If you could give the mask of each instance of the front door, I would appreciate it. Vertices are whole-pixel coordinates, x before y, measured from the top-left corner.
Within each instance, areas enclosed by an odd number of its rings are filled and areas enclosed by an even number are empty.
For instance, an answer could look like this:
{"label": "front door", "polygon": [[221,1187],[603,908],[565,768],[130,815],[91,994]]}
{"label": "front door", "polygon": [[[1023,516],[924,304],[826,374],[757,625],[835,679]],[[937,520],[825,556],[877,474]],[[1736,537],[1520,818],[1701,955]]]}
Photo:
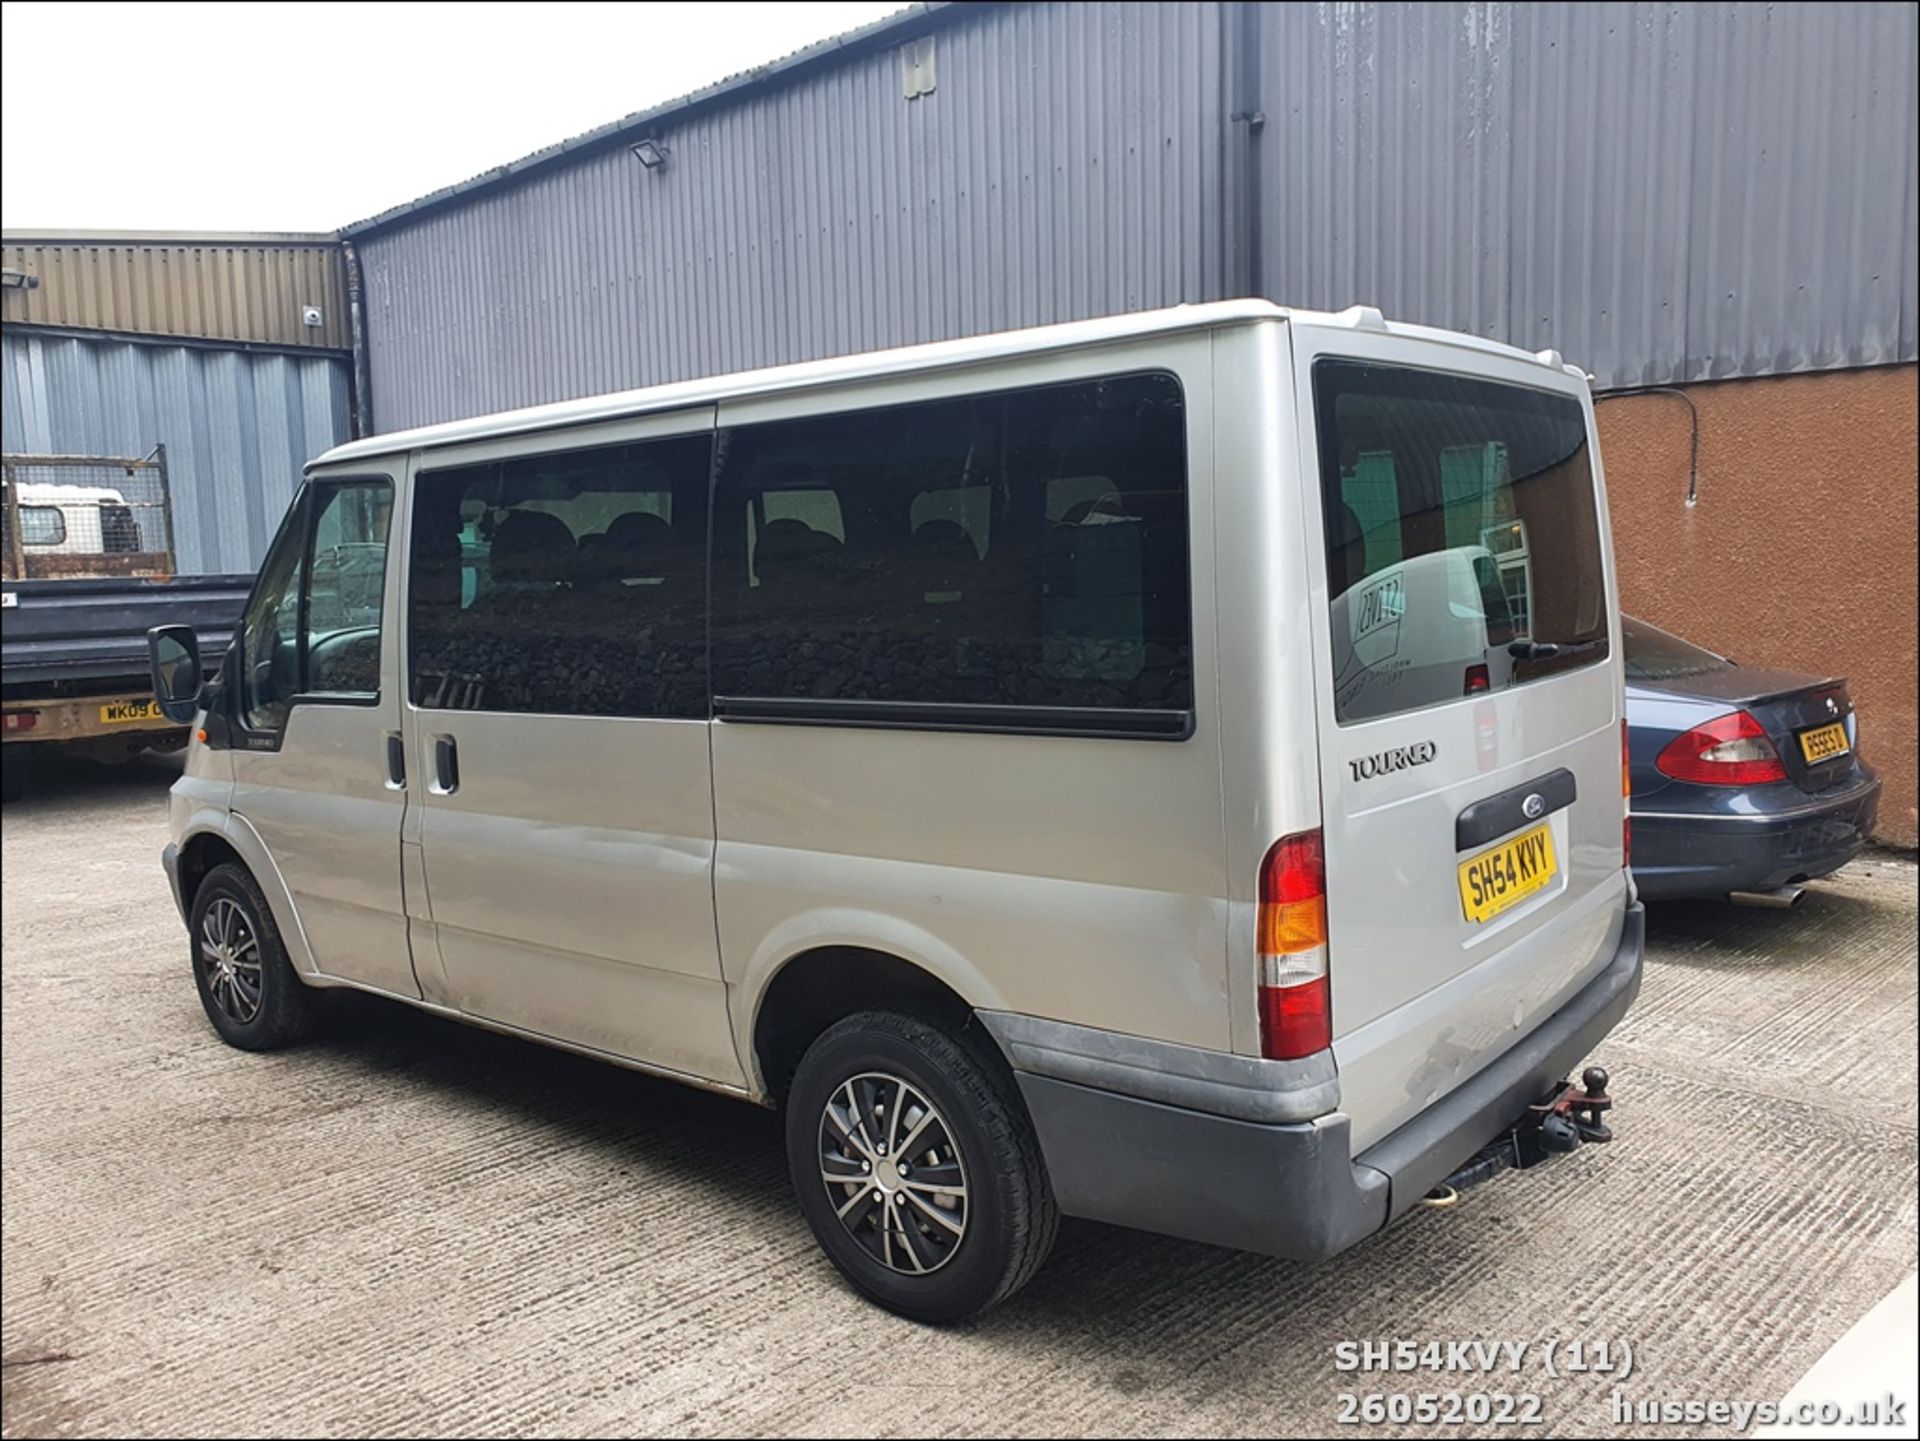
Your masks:
{"label": "front door", "polygon": [[291,901],[299,930],[319,972],[406,996],[419,995],[411,965],[398,845],[409,792],[398,772],[400,699],[399,656],[390,619],[398,607],[398,578],[387,574],[388,539],[398,477],[377,467],[346,478],[313,480],[301,491],[262,567],[230,661],[239,672],[226,680],[233,730],[234,822],[257,833]]}
{"label": "front door", "polygon": [[428,983],[429,996],[477,1017],[691,1076],[740,1084],[718,960],[711,885],[713,830],[705,659],[705,534],[713,419],[711,412],[630,422],[532,448],[524,441],[472,446],[417,462],[409,548],[409,747],[422,786],[417,843],[441,972]]}

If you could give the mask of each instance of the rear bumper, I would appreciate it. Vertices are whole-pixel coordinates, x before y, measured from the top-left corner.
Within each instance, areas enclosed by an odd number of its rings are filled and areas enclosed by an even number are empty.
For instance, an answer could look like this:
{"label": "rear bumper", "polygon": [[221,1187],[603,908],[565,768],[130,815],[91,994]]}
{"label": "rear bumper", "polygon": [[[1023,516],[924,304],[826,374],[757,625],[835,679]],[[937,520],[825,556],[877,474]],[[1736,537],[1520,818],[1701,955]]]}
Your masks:
{"label": "rear bumper", "polygon": [[1814,798],[1807,804],[1774,814],[1704,815],[1655,811],[1633,813],[1633,873],[1640,898],[1656,900],[1686,897],[1718,898],[1734,891],[1768,891],[1793,882],[1831,874],[1859,852],[1876,827],[1881,779],[1871,772],[1838,795]]}
{"label": "rear bumper", "polygon": [[1303,1260],[1321,1259],[1350,1247],[1402,1215],[1456,1168],[1500,1134],[1619,1022],[1640,988],[1645,938],[1644,910],[1631,906],[1614,957],[1603,972],[1513,1048],[1453,1092],[1356,1157],[1350,1151],[1348,1118],[1336,1110],[1302,1121],[1272,1124],[1130,1095],[1041,1072],[1065,1069],[1024,1043],[1009,1044],[1007,1019],[988,1012],[981,1017],[1006,1048],[1036,1127],[1060,1208],[1068,1214],[1244,1250]]}
{"label": "rear bumper", "polygon": [[154,702],[150,685],[145,690],[117,691],[87,696],[10,699],[4,702],[5,724],[0,726],[0,743],[15,744],[111,740],[125,740],[134,750],[153,744],[157,733],[167,733],[169,743],[185,742],[187,729],[157,713],[146,714]]}

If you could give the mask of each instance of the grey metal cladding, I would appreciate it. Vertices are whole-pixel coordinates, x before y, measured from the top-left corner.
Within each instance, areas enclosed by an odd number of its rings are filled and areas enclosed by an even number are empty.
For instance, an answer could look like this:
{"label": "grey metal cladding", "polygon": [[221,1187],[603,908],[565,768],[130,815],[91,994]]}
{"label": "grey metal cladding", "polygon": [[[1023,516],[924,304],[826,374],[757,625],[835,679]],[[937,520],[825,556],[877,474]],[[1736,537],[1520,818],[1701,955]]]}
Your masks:
{"label": "grey metal cladding", "polygon": [[73,454],[144,455],[157,443],[166,444],[178,570],[183,574],[239,574],[255,570],[309,459],[347,437],[349,376],[346,361],[331,355],[243,351],[207,346],[97,339],[9,327],[0,338],[4,433],[8,451]]}
{"label": "grey metal cladding", "polygon": [[1381,4],[1262,7],[1263,290],[1275,300],[1323,308],[1374,302],[1389,316],[1470,331],[1533,349],[1553,346],[1613,387],[1890,363],[1916,358],[1916,10],[1882,4],[1642,5]]}
{"label": "grey metal cladding", "polygon": [[938,29],[938,89],[906,101],[893,49],[831,64],[656,131],[670,153],[666,165],[648,173],[621,144],[356,239],[368,285],[375,424],[383,431],[521,405],[770,364],[1222,296],[1217,6],[1090,5],[994,7]]}
{"label": "grey metal cladding", "polygon": [[[1324,309],[1371,302],[1390,315],[1561,351],[1612,387],[1911,361],[1916,355],[1916,10],[1906,5],[1466,4],[1142,5],[1102,3],[953,6],[932,16],[938,86],[903,100],[897,49],[832,53],[648,124],[668,163],[645,171],[618,137],[355,232],[368,282],[375,421],[384,430],[702,374],[1241,293]],[[1253,145],[1258,206],[1245,183],[1244,146]]]}

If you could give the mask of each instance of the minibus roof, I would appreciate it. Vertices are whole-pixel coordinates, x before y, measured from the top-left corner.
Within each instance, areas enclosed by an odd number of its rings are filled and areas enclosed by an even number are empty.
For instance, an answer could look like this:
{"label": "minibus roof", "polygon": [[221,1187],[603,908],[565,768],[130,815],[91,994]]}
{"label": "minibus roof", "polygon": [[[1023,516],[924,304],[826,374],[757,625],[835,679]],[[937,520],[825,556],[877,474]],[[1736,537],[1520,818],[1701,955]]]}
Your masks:
{"label": "minibus roof", "polygon": [[311,462],[309,468],[694,407],[740,399],[957,368],[1156,335],[1262,321],[1290,321],[1297,324],[1388,333],[1541,364],[1585,378],[1579,367],[1563,365],[1557,351],[1534,352],[1458,332],[1386,321],[1376,309],[1359,305],[1337,313],[1292,309],[1259,299],[1239,299],[1139,312],[732,373],[501,412],[373,436],[334,447]]}

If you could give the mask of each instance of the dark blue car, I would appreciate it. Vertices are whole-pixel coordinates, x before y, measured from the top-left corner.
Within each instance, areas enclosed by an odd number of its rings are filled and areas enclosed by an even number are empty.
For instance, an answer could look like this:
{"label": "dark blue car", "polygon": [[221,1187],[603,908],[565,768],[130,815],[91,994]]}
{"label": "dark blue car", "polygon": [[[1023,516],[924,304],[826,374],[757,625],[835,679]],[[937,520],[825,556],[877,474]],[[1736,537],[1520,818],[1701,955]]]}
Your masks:
{"label": "dark blue car", "polygon": [[1782,905],[1797,901],[1799,883],[1837,870],[1866,844],[1876,820],[1881,781],[1859,755],[1857,721],[1844,679],[1744,667],[1635,618],[1623,617],[1631,788],[1632,868],[1643,899],[1684,897],[1762,899]]}

